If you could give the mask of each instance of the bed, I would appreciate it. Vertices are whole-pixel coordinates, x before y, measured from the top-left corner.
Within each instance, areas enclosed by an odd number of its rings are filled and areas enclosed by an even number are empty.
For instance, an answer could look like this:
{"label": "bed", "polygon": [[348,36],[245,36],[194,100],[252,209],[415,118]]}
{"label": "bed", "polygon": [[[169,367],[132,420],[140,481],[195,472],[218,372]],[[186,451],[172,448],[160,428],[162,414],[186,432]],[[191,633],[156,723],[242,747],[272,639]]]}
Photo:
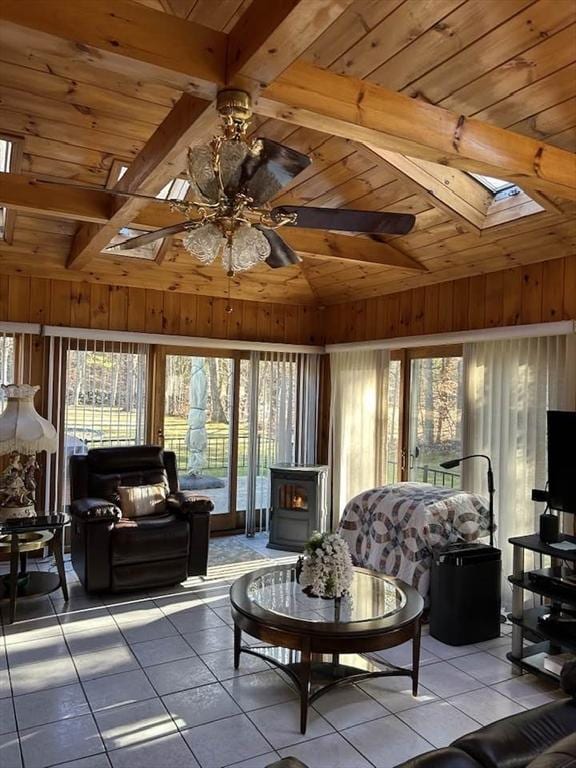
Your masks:
{"label": "bed", "polygon": [[383,486],[365,491],[348,501],[337,530],[348,543],[354,564],[397,577],[416,588],[423,597],[427,599],[433,547],[458,541],[473,541],[489,534],[489,513],[486,499],[480,495],[459,490],[440,488],[427,483],[406,482]]}

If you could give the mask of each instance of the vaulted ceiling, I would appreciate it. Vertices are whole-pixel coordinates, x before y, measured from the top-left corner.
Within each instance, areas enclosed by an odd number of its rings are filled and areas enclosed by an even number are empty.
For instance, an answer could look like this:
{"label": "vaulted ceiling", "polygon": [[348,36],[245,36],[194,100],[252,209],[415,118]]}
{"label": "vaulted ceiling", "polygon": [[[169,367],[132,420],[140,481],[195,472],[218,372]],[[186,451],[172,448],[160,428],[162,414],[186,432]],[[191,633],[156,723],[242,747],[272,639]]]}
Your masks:
{"label": "vaulted ceiling", "polygon": [[[273,84],[256,98],[253,131],[312,155],[313,164],[277,197],[277,202],[415,213],[417,226],[407,236],[383,238],[383,244],[333,233],[290,232],[291,243],[303,258],[299,265],[274,271],[262,265],[235,278],[232,290],[238,298],[303,304],[332,303],[373,296],[576,253],[575,196],[563,193],[562,184],[515,180],[543,210],[511,220],[496,208],[487,227],[466,212],[485,192],[464,170],[479,170],[475,159],[452,160],[444,150],[421,154],[417,173],[406,160],[411,144],[399,140],[392,150],[374,146],[361,130],[347,131],[351,122],[361,125],[365,104],[378,103],[380,91],[363,90],[349,117],[334,114],[330,98],[346,105],[347,91],[318,95],[330,119],[324,122],[301,105],[292,80],[313,92],[312,66],[404,94],[423,106],[421,114],[435,120],[440,111],[424,111],[429,104],[513,132],[498,138],[498,147],[512,146],[514,135],[529,137],[568,152],[576,151],[576,5],[570,0],[336,0],[319,0],[316,28],[322,30],[302,53],[280,23],[275,37],[263,38],[265,45],[239,73],[253,81],[255,76]],[[61,19],[22,20],[15,5],[37,12],[37,0],[8,0],[0,14],[0,134],[23,137],[20,175],[106,187],[114,160],[135,161],[160,124],[165,125],[184,91],[209,97],[213,86],[161,74],[165,63],[159,60],[153,72],[137,59],[110,61],[103,48],[54,29]],[[199,266],[176,239],[164,246],[160,263],[100,252],[106,218],[95,215],[97,205],[110,205],[86,194],[91,213],[84,220],[78,211],[81,196],[63,212],[42,213],[63,190],[42,190],[43,200],[18,204],[16,182],[0,201],[17,211],[10,243],[0,243],[0,272],[148,287],[219,296],[227,295],[228,284],[220,265]],[[136,3],[159,14],[157,27],[170,68],[182,53],[158,21],[172,15],[229,35],[246,18],[257,28],[248,0],[91,0],[95,13],[134,8]],[[121,209],[108,217],[108,231],[139,218],[148,226],[161,226],[175,216],[155,204],[146,211]],[[181,141],[205,139],[213,127],[212,114],[199,108],[195,130],[182,133]],[[489,144],[479,151],[496,177],[501,163],[504,178],[512,177],[507,161]],[[278,47],[290,74],[277,80],[284,64],[269,76],[260,55],[275,59]],[[42,2],[66,13],[67,0]],[[422,123],[420,144],[426,144],[427,125]],[[79,0],[79,18],[91,2]],[[161,161],[173,162],[167,149]]]}

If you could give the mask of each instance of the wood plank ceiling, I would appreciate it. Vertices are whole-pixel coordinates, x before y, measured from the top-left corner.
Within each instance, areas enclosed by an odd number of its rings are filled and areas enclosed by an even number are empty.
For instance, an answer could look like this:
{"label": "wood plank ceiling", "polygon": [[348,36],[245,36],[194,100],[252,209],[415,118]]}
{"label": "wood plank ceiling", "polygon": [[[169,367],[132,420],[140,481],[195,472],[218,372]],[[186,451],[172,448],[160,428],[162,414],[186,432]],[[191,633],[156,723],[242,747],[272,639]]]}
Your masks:
{"label": "wood plank ceiling", "polygon": [[[413,97],[574,152],[576,148],[576,3],[567,0],[355,0],[303,55],[303,60],[337,73],[362,78]],[[410,235],[386,239],[428,271],[413,271],[317,255],[305,255],[301,265],[278,270],[256,268],[234,280],[233,295],[239,298],[299,304],[323,304],[365,298],[576,253],[575,202],[550,197],[544,212],[478,232],[434,197],[354,142],[278,120],[255,117],[254,131],[312,155],[313,163],[275,202],[415,213],[417,222]],[[0,28],[0,133],[24,137],[21,172],[39,177],[106,186],[113,160],[132,161],[178,100],[182,91],[117,72],[103,71],[92,55],[67,43],[48,45],[29,29],[11,27],[9,35]],[[11,244],[0,244],[0,272],[138,286],[223,296],[229,288],[220,266],[200,267],[176,240],[165,247],[161,265],[115,254],[97,256],[83,272],[65,269],[78,222],[18,212]],[[250,0],[131,0],[145,6],[228,33],[250,4]]]}

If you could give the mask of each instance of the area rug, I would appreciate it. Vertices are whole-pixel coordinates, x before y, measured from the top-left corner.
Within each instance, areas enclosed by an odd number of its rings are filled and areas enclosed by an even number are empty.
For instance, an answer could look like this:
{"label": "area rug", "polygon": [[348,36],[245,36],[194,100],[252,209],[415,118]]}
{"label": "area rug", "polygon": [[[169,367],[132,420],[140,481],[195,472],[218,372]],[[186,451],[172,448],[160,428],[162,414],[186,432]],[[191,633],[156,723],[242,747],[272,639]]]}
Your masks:
{"label": "area rug", "polygon": [[207,574],[199,578],[205,582],[225,582],[230,583],[244,574],[273,565],[279,565],[292,564],[296,559],[296,555],[292,553],[275,553],[268,556],[267,552],[259,551],[248,544],[243,536],[229,536],[210,539],[209,558]]}
{"label": "area rug", "polygon": [[269,559],[245,543],[242,536],[228,536],[220,538],[214,538],[210,539],[208,566],[212,567],[243,562],[249,562]]}

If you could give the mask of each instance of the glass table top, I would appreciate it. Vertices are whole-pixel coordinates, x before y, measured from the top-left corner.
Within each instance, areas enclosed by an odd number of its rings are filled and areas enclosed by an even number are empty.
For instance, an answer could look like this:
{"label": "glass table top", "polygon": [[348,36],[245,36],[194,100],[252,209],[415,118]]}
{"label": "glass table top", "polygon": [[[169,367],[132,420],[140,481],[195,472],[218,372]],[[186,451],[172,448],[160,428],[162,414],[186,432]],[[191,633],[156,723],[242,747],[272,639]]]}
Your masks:
{"label": "glass table top", "polygon": [[4,521],[0,521],[0,533],[4,534],[17,533],[63,527],[68,523],[70,518],[67,514],[41,514],[30,517],[10,518]]}
{"label": "glass table top", "polygon": [[345,623],[369,621],[390,616],[403,608],[406,602],[405,593],[394,583],[381,577],[355,570],[350,593],[337,600],[311,597],[305,594],[297,581],[295,568],[283,567],[255,576],[248,586],[247,593],[248,599],[254,604],[265,610],[276,614],[303,621],[331,623]]}

